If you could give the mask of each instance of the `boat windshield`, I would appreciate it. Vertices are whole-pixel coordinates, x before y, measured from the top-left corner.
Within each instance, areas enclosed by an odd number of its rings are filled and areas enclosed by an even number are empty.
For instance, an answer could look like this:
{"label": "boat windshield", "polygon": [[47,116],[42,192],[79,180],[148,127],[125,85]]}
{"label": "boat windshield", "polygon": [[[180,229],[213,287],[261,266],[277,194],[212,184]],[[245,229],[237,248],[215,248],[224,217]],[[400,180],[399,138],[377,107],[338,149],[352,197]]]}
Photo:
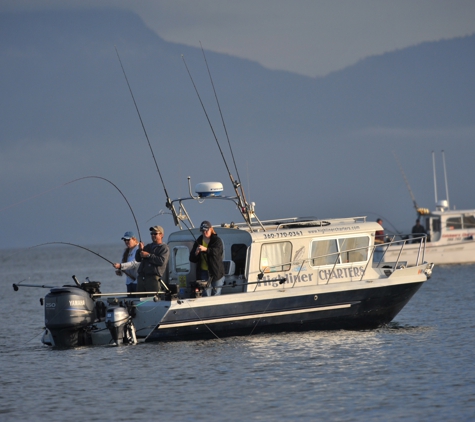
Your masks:
{"label": "boat windshield", "polygon": [[463,228],[466,229],[475,229],[475,217],[474,215],[464,214],[463,217]]}

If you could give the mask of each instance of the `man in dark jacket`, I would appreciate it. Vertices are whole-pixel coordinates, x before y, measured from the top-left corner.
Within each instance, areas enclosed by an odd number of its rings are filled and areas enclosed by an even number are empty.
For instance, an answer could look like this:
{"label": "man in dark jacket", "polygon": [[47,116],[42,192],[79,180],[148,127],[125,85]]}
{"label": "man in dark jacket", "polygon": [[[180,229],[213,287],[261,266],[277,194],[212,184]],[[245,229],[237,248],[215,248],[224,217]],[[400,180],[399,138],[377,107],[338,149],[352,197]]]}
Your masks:
{"label": "man in dark jacket", "polygon": [[224,253],[224,248],[222,240],[217,235],[209,221],[203,221],[200,226],[200,230],[202,234],[195,242],[189,256],[190,261],[197,264],[197,279],[209,281],[208,287],[205,291],[207,296],[215,295],[219,295],[225,278],[223,259]]}
{"label": "man in dark jacket", "polygon": [[413,237],[412,243],[420,243],[424,235],[427,234],[425,229],[420,223],[420,219],[417,219],[415,224],[412,229],[412,239]]}
{"label": "man in dark jacket", "polygon": [[137,262],[141,262],[138,269],[137,292],[156,292],[163,291],[163,287],[161,279],[166,270],[169,257],[169,249],[167,244],[162,242],[164,234],[164,229],[160,226],[155,226],[149,228],[152,239],[152,243],[145,245],[141,241],[135,257]]}

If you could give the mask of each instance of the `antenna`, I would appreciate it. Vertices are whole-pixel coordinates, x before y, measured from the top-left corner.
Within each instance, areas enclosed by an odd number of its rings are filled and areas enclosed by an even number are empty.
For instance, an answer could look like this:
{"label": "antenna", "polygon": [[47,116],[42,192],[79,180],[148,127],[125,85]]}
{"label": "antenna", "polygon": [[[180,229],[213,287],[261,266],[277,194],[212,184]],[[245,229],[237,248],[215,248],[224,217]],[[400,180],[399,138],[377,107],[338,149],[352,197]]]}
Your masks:
{"label": "antenna", "polygon": [[446,170],[445,156],[445,152],[446,151],[442,150],[443,166],[444,170],[445,186],[446,190],[447,208],[450,209],[450,205],[448,189],[447,175]]}
{"label": "antenna", "polygon": [[435,204],[437,205],[438,200],[437,193],[437,186],[436,177],[435,160],[435,154],[433,150],[432,152],[433,170],[434,187],[435,199]]}

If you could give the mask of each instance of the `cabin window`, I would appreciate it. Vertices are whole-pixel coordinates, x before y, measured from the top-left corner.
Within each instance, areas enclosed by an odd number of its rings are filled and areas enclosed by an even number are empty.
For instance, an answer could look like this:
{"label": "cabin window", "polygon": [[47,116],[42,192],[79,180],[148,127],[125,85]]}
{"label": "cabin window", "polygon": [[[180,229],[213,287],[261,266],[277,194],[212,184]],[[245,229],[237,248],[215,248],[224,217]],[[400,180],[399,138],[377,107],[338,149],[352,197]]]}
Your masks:
{"label": "cabin window", "polygon": [[464,229],[474,229],[475,227],[475,216],[473,215],[463,215],[463,225]]}
{"label": "cabin window", "polygon": [[311,249],[311,261],[313,266],[332,265],[343,263],[363,262],[368,260],[369,243],[370,241],[368,236],[361,236],[359,237],[354,237],[335,239],[316,240],[312,242]]}
{"label": "cabin window", "polygon": [[291,264],[292,244],[289,242],[279,242],[275,243],[263,244],[261,248],[260,266],[260,270],[264,272],[272,272],[287,271],[291,269]]}
{"label": "cabin window", "polygon": [[451,217],[446,220],[446,227],[449,231],[450,230],[462,229],[462,221],[461,217]]}
{"label": "cabin window", "polygon": [[233,244],[231,247],[231,258],[233,262],[234,260],[235,266],[235,270],[234,275],[243,275],[245,270],[246,257],[247,249],[247,244]]}
{"label": "cabin window", "polygon": [[172,249],[173,264],[174,272],[184,274],[190,272],[189,251],[188,247],[184,246],[177,246]]}
{"label": "cabin window", "polygon": [[339,262],[337,243],[336,239],[330,239],[328,240],[320,240],[312,242],[311,252],[312,264],[314,266],[328,265],[332,265]]}
{"label": "cabin window", "polygon": [[366,237],[357,237],[341,239],[338,240],[341,254],[341,261],[344,263],[367,261],[369,242],[369,237],[365,236]]}

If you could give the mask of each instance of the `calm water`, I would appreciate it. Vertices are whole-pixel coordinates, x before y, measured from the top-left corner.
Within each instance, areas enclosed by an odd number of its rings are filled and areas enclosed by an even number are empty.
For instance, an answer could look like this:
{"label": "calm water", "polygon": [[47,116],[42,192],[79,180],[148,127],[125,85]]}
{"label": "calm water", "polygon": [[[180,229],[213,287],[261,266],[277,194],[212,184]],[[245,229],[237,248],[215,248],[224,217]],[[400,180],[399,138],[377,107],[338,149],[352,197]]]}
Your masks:
{"label": "calm water", "polygon": [[[433,275],[390,326],[372,331],[311,332],[303,334],[289,333],[205,341],[114,347],[93,347],[56,351],[42,345],[40,339],[43,323],[43,310],[38,301],[49,290],[23,287],[17,293],[12,290],[12,283],[49,284],[70,284],[73,273],[83,282],[86,276],[102,282],[102,291],[122,290],[124,281],[113,274],[112,266],[91,253],[69,246],[46,246],[19,252],[4,250],[0,259],[1,276],[0,291],[3,328],[0,338],[1,387],[0,394],[0,420],[119,420],[236,421],[247,420],[264,421],[287,420],[377,421],[388,420],[439,421],[470,421],[475,419],[475,367],[473,358],[475,347],[475,265],[435,267]],[[121,244],[113,247],[90,247],[113,262],[121,256]]]}

